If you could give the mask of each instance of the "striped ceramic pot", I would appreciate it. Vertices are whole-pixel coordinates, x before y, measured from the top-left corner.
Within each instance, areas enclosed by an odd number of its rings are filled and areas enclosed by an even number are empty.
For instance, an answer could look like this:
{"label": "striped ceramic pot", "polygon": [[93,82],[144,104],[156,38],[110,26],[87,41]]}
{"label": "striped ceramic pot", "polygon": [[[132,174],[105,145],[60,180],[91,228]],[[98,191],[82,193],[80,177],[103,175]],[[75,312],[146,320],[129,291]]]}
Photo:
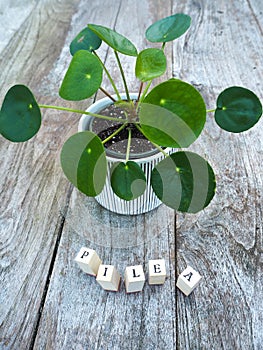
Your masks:
{"label": "striped ceramic pot", "polygon": [[[115,154],[107,150],[107,173],[106,182],[102,192],[96,197],[97,202],[105,208],[115,213],[127,215],[134,215],[148,212],[158,207],[162,202],[157,198],[152,189],[150,184],[151,172],[157,163],[164,159],[164,155],[156,150],[138,155],[138,158],[134,158],[131,160],[135,162],[141,167],[145,174],[147,183],[146,185],[146,189],[143,195],[131,201],[126,201],[116,196],[113,191],[110,184],[110,169],[116,162],[123,161],[123,157],[121,158],[117,153]],[[112,104],[112,99],[105,97],[91,105],[86,111],[99,114],[100,111]],[[79,122],[78,131],[92,130],[93,117],[83,114]],[[130,94],[130,98],[135,100],[138,94]],[[126,99],[126,94],[121,94],[121,99]],[[166,153],[171,153],[173,149],[166,149]],[[117,96],[113,95],[113,96],[116,100]]]}

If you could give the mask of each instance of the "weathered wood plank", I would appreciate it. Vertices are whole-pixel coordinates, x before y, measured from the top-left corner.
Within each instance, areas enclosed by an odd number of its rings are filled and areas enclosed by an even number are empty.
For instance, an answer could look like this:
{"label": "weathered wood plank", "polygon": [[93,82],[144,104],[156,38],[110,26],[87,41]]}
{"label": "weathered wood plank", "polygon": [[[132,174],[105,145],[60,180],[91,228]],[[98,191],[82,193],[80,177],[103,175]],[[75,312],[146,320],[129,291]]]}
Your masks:
{"label": "weathered wood plank", "polygon": [[[60,141],[56,139],[57,127],[55,115],[49,119],[49,132],[41,130],[37,137],[25,144],[12,144],[1,138],[0,145],[1,160],[0,179],[1,206],[0,257],[0,345],[1,349],[25,349],[29,346],[34,334],[45,289],[57,239],[60,235],[63,218],[60,214],[56,198],[57,191],[67,191],[68,186],[64,187],[60,186],[59,179],[55,177],[56,170],[55,166],[56,148]],[[40,2],[28,1],[26,5],[19,2],[5,3],[3,16],[7,16],[8,21],[1,21],[1,37],[7,32],[7,39],[3,43],[1,50],[0,76],[1,86],[0,94],[1,100],[8,88],[15,83],[29,84],[35,92],[40,80],[46,75],[57,58],[58,48],[50,46],[50,34],[56,42],[63,42],[68,28],[68,20],[73,16],[75,9],[75,2],[65,1],[63,5],[55,1],[44,1]],[[23,11],[20,11],[23,4]]]}
{"label": "weathered wood plank", "polygon": [[[35,343],[35,348],[66,348],[123,349],[127,348],[136,349],[154,349],[157,345],[161,349],[173,349],[175,342],[175,282],[174,237],[174,212],[163,207],[154,212],[136,217],[127,217],[109,213],[100,207],[92,200],[85,199],[77,191],[73,190],[60,245],[45,305],[43,309],[40,325]],[[82,245],[90,246],[96,250],[104,263],[110,263],[115,265],[123,277],[125,266],[136,264],[143,264],[146,272],[148,258],[166,258],[168,270],[168,279],[164,285],[159,287],[146,285],[142,293],[127,295],[122,282],[120,293],[110,293],[103,291],[93,278],[83,274],[72,260]],[[109,25],[109,21],[114,20],[116,30],[127,36],[139,46],[143,45],[144,26],[149,24],[156,19],[157,12],[151,9],[147,2],[123,1],[116,5],[117,13],[113,10],[110,3],[104,3],[102,12],[87,21]],[[118,73],[112,52],[108,51],[106,63],[114,77]],[[121,57],[124,67],[134,64],[134,58]],[[127,81],[137,89],[138,84],[130,72]],[[165,8],[157,15],[161,17],[170,14],[170,9]],[[148,13],[146,24],[141,19],[142,13]],[[105,80],[105,86],[110,89],[109,83]],[[126,26],[129,19],[130,25]]]}
{"label": "weathered wood plank", "polygon": [[[241,135],[230,134],[220,130],[209,115],[207,126],[201,138],[193,145],[192,149],[207,158],[215,169],[217,177],[217,194],[211,205],[201,213],[195,216],[185,215],[177,215],[177,252],[178,274],[188,264],[197,269],[204,277],[203,282],[193,294],[187,298],[177,292],[177,347],[182,349],[260,349],[262,345],[262,304],[260,300],[263,294],[262,283],[262,163],[262,121],[251,130]],[[208,2],[185,2],[179,6],[181,10],[191,14],[193,18],[193,26],[185,43],[175,45],[175,54],[182,54],[180,64],[175,67],[175,72],[184,79],[193,83],[203,93],[209,108],[214,108],[216,95],[228,86],[235,85],[245,86],[253,90],[262,98],[261,82],[263,73],[260,61],[260,53],[263,47],[262,31],[256,18],[262,18],[262,2],[258,2],[234,1]]]}

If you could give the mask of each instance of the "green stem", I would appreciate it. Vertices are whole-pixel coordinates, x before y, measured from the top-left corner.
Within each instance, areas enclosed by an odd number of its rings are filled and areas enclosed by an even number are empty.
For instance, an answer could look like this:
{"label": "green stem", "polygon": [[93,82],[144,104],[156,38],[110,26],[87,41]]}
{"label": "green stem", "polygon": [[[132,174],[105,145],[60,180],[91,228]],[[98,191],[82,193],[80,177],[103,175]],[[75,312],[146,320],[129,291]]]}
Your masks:
{"label": "green stem", "polygon": [[127,163],[129,159],[130,152],[131,140],[131,130],[129,127],[128,131],[129,135],[128,133],[128,141],[127,145],[126,156],[125,163]]}
{"label": "green stem", "polygon": [[207,112],[205,113],[214,112],[216,111],[216,109],[210,109],[205,111]]}
{"label": "green stem", "polygon": [[162,45],[161,49],[164,51],[165,46],[166,42],[163,42]]}
{"label": "green stem", "polygon": [[165,157],[169,157],[169,154],[164,151],[160,146],[150,141]]}
{"label": "green stem", "polygon": [[51,105],[45,105],[39,104],[39,107],[42,108],[59,110],[76,113],[88,115],[98,118],[113,121],[124,122],[128,121],[125,119],[115,118],[101,115],[99,114],[89,112],[81,110],[68,108],[64,107],[55,106]]}
{"label": "green stem", "polygon": [[128,90],[127,83],[126,81],[124,72],[119,58],[117,51],[114,50],[114,55],[115,53],[116,58],[120,71],[123,81],[126,94],[128,102],[129,101],[130,101],[129,91]]}
{"label": "green stem", "polygon": [[93,53],[96,57],[97,57],[101,64],[105,72],[108,77],[108,79],[109,79],[112,86],[118,98],[118,100],[121,100],[121,98],[118,90],[109,72],[104,64],[100,58],[94,50]]}
{"label": "green stem", "polygon": [[124,129],[124,128],[127,124],[128,123],[124,123],[124,124],[109,136],[101,142],[103,143],[101,144],[104,144],[108,142],[110,140],[116,135],[123,129]]}
{"label": "green stem", "polygon": [[140,106],[140,105],[144,99],[149,89],[152,82],[152,80],[150,80],[146,86],[146,87],[143,92],[143,93],[140,98],[136,109],[136,112],[138,112],[138,110]]}
{"label": "green stem", "polygon": [[138,124],[134,124],[136,127],[146,138],[147,139],[153,144],[153,146],[157,148],[165,157],[169,157],[169,154],[164,151],[160,146],[154,143],[150,140],[147,137],[144,133],[142,129]]}

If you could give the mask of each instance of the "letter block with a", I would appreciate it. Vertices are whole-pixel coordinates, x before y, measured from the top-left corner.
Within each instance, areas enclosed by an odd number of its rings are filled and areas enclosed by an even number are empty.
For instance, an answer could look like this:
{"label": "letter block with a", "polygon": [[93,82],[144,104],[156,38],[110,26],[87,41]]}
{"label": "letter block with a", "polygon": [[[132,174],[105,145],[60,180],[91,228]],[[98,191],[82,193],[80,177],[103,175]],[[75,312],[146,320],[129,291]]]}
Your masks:
{"label": "letter block with a", "polygon": [[130,293],[142,291],[145,281],[145,276],[142,265],[137,265],[133,266],[130,266],[126,267],[125,272],[124,280],[126,289],[126,293]]}
{"label": "letter block with a", "polygon": [[102,262],[97,254],[95,250],[84,247],[82,247],[76,257],[75,260],[81,269],[88,274],[95,276],[96,276],[99,268]]}
{"label": "letter block with a", "polygon": [[148,269],[149,284],[151,285],[164,284],[166,276],[166,272],[165,261],[164,259],[160,259],[156,260],[149,260]]}
{"label": "letter block with a", "polygon": [[120,280],[120,275],[116,268],[112,265],[105,265],[101,264],[99,268],[96,280],[101,286],[104,290],[117,292],[119,290]]}
{"label": "letter block with a", "polygon": [[202,276],[190,266],[186,266],[188,267],[179,275],[176,286],[187,296],[195,289],[200,282],[202,278]]}

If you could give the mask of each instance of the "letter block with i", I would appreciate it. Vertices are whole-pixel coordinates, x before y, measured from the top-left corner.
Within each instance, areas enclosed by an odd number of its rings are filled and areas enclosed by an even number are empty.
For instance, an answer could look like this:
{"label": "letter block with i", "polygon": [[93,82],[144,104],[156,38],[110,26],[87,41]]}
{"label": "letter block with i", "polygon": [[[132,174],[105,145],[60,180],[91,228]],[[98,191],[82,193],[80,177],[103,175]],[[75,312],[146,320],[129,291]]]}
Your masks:
{"label": "letter block with i", "polygon": [[164,284],[166,277],[166,273],[165,260],[163,259],[160,259],[156,260],[149,260],[148,269],[149,284],[152,285]]}
{"label": "letter block with i", "polygon": [[200,282],[202,278],[202,276],[190,266],[186,266],[188,267],[179,275],[176,286],[187,296],[197,287]]}
{"label": "letter block with i", "polygon": [[126,267],[125,272],[124,280],[126,289],[126,293],[130,293],[142,291],[145,281],[145,276],[142,265],[137,265],[133,266],[130,266]]}
{"label": "letter block with i", "polygon": [[119,290],[120,282],[120,275],[116,268],[112,265],[105,265],[101,264],[99,268],[96,280],[101,286],[104,290],[117,292]]}
{"label": "letter block with i", "polygon": [[75,260],[81,269],[88,274],[95,276],[96,276],[99,268],[102,262],[97,254],[95,250],[84,247],[82,247],[76,257]]}

